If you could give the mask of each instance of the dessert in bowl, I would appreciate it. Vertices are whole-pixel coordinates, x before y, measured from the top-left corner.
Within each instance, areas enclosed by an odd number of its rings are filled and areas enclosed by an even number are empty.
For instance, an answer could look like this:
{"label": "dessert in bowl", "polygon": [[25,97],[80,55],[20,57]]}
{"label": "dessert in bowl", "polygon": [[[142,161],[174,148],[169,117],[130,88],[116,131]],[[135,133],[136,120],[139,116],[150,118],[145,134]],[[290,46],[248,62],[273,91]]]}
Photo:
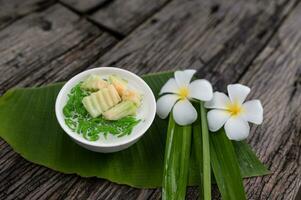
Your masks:
{"label": "dessert in bowl", "polygon": [[85,71],[71,78],[63,87],[58,94],[55,107],[56,116],[60,125],[67,134],[77,143],[85,148],[93,151],[106,153],[120,151],[134,144],[145,133],[152,123],[155,117],[156,109],[156,101],[152,91],[145,81],[133,73],[122,69],[110,67],[101,67]]}

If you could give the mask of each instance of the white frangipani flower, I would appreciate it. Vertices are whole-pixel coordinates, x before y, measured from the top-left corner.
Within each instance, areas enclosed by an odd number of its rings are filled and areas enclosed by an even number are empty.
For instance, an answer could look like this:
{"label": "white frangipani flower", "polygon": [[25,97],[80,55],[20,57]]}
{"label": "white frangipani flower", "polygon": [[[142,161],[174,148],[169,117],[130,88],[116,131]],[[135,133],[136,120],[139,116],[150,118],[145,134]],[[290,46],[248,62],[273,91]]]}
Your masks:
{"label": "white frangipani flower", "polygon": [[206,80],[202,79],[195,80],[190,83],[193,76],[196,72],[196,70],[186,70],[182,71],[176,71],[174,74],[174,78],[169,79],[161,89],[160,95],[165,94],[157,100],[157,113],[160,118],[166,118],[173,108],[173,116],[176,123],[180,125],[187,125],[193,123],[197,118],[197,112],[189,100],[197,99],[195,100],[207,101],[211,100],[213,95],[211,83]]}
{"label": "white frangipani flower", "polygon": [[248,101],[244,103],[245,100],[250,91],[249,87],[239,84],[230,84],[227,88],[229,97],[223,93],[219,92],[214,92],[213,97],[211,101],[205,103],[205,107],[212,109],[207,114],[208,123],[210,131],[214,132],[220,129],[224,124],[225,132],[229,139],[239,141],[244,139],[248,137],[250,129],[248,122],[256,124],[261,124],[263,120],[263,109],[260,100],[254,100]]}

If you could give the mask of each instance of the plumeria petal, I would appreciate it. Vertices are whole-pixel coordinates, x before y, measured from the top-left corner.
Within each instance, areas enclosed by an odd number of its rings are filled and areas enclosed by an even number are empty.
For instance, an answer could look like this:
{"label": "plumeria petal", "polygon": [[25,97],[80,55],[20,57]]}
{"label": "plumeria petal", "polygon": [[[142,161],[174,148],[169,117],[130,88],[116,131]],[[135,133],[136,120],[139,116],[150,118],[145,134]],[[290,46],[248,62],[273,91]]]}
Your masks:
{"label": "plumeria petal", "polygon": [[223,93],[219,92],[215,92],[213,93],[213,97],[210,101],[206,102],[205,101],[205,106],[206,108],[223,109],[227,109],[227,107],[231,102],[228,96]]}
{"label": "plumeria petal", "polygon": [[168,94],[161,97],[157,100],[157,113],[159,117],[163,119],[167,117],[171,110],[174,105],[179,98],[179,96],[177,95],[172,94]]}
{"label": "plumeria petal", "polygon": [[191,70],[177,71],[174,73],[175,79],[179,87],[183,87],[188,86],[193,76],[196,72],[196,70],[193,70],[189,69]]}
{"label": "plumeria petal", "polygon": [[241,84],[229,84],[227,88],[229,97],[230,99],[233,103],[236,102],[240,104],[242,104],[245,100],[250,91],[250,88]]}
{"label": "plumeria petal", "polygon": [[257,124],[261,124],[263,120],[263,108],[260,101],[258,100],[251,100],[246,102],[242,105],[243,107],[243,112],[242,116],[244,119],[244,120]]}
{"label": "plumeria petal", "polygon": [[207,116],[209,128],[210,131],[214,132],[220,129],[226,122],[231,116],[230,113],[224,110],[213,109],[215,110],[210,110],[207,114]]}
{"label": "plumeria petal", "polygon": [[239,117],[230,117],[232,118],[228,119],[224,126],[226,134],[230,140],[234,140],[239,141],[244,139],[248,137],[250,129],[248,122]]}
{"label": "plumeria petal", "polygon": [[208,101],[212,99],[213,95],[212,87],[209,81],[208,81],[204,79],[198,79],[200,80],[196,80],[190,83],[188,87],[189,89],[189,96],[190,98],[194,98],[203,101]]}
{"label": "plumeria petal", "polygon": [[193,123],[197,118],[197,112],[191,103],[186,99],[185,100],[181,100],[176,103],[173,109],[173,116],[176,123],[180,125],[187,125]]}
{"label": "plumeria petal", "polygon": [[175,79],[173,78],[172,78],[168,80],[161,89],[159,94],[162,95],[160,94],[169,93],[177,93],[179,89]]}

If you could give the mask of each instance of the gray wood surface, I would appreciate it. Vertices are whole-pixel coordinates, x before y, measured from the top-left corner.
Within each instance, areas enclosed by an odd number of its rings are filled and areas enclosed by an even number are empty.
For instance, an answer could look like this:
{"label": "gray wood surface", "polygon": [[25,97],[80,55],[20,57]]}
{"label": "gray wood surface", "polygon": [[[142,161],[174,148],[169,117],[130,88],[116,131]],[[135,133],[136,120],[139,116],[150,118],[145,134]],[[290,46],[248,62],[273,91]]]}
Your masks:
{"label": "gray wood surface", "polygon": [[101,8],[91,15],[91,19],[104,26],[122,35],[126,35],[136,27],[138,26],[150,16],[169,2],[169,0],[116,0],[109,4]]}
{"label": "gray wood surface", "polygon": [[40,11],[46,8],[51,5],[56,1],[54,0],[29,0],[25,1],[21,0],[1,0],[0,3],[0,29],[1,29],[11,23],[24,16],[33,12],[34,11]]}
{"label": "gray wood surface", "polygon": [[301,164],[301,109],[300,105],[301,101],[301,62],[300,58],[301,50],[301,33],[298,27],[301,27],[301,6],[300,4],[283,25],[276,33],[276,37],[270,42],[256,59],[250,69],[245,73],[240,82],[247,84],[254,89],[251,96],[255,98],[259,97],[262,101],[265,112],[265,116],[263,125],[258,127],[253,127],[251,136],[248,141],[256,151],[260,159],[268,166],[272,173],[271,175],[247,180],[245,183],[249,199],[260,199],[264,198],[273,199],[293,199],[298,191],[300,186]]}
{"label": "gray wood surface", "polygon": [[21,82],[25,85],[31,83],[37,84],[45,81],[61,80],[60,78],[66,78],[65,75],[71,76],[73,73],[78,72],[89,65],[108,48],[118,41],[115,38],[100,30],[89,22],[73,13],[61,5],[55,5],[42,12],[31,14],[17,21],[0,32],[0,55],[2,58],[0,61],[1,66],[0,71],[1,77],[0,82],[2,91],[7,89]]}
{"label": "gray wood surface", "polygon": [[[100,6],[87,1],[84,6],[90,5],[88,9],[93,11],[92,16],[101,16],[100,21],[90,21],[91,13],[80,15],[82,11],[67,2],[79,2],[65,0],[62,4],[42,4],[42,10],[33,8],[11,21],[0,18],[0,95],[13,86],[26,86],[39,85],[64,80],[85,69],[101,66],[115,66],[127,69],[139,74],[164,70],[194,68],[198,70],[198,76],[206,78],[214,84],[216,89],[224,91],[226,84],[237,82],[245,83],[253,88],[251,97],[261,99],[265,110],[264,122],[262,126],[252,127],[251,136],[248,141],[259,157],[269,168],[274,173],[264,177],[249,178],[244,181],[248,199],[295,199],[301,185],[301,112],[300,108],[301,96],[300,42],[301,32],[301,7],[296,0],[254,1],[232,0],[196,0],[146,1],[155,3],[151,5],[139,3],[144,1],[131,1],[115,0]],[[161,189],[137,189],[96,178],[84,178],[74,175],[65,175],[31,163],[25,160],[11,149],[7,143],[0,139],[0,199],[161,199]],[[188,187],[187,199],[197,199],[198,192],[196,187]],[[213,187],[213,199],[220,199],[218,189]],[[117,39],[109,34],[116,31],[125,37]],[[11,16],[15,11],[11,5],[5,6],[12,9],[3,16]],[[129,10],[126,14],[123,6]],[[0,1],[0,6],[5,4]]]}

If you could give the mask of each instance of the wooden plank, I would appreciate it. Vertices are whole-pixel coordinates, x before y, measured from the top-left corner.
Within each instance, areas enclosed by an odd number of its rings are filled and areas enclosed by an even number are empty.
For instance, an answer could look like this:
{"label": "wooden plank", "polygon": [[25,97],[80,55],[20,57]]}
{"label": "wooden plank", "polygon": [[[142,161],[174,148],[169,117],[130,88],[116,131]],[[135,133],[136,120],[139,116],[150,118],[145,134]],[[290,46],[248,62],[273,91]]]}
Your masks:
{"label": "wooden plank", "polygon": [[139,74],[143,74],[156,71],[191,68],[199,69],[199,76],[214,80],[216,88],[228,81],[225,77],[232,77],[233,81],[241,76],[258,54],[265,46],[291,10],[294,8],[296,1],[270,1],[265,4],[238,1],[234,0],[230,1],[199,1],[195,0],[187,1],[175,0],[132,33],[113,48],[96,62],[96,66],[118,66],[132,71]]}
{"label": "wooden plank", "polygon": [[[200,69],[200,75],[209,79],[220,89],[224,89],[224,85],[238,80],[247,71],[250,64],[266,45],[289,12],[294,6],[294,1],[276,2],[271,2],[266,5],[260,4],[230,1],[213,3],[209,1],[185,1],[175,0],[151,19],[141,26],[112,50],[96,62],[92,66],[111,65],[125,68],[140,74],[152,71],[191,67]],[[23,160],[16,154],[9,155],[7,148],[11,149],[6,145],[0,145],[0,155],[2,163],[0,169],[0,198],[8,197],[12,199],[17,196],[21,198],[35,199],[44,198],[63,198],[68,197],[75,198],[126,199],[130,197],[134,199],[160,199],[160,190],[139,190],[93,178],[85,179],[72,175],[64,175],[35,165]],[[56,72],[48,79],[44,80],[42,76],[37,80],[33,76],[33,83],[29,78],[26,84],[33,84],[37,81],[51,81],[62,73]],[[197,199],[197,190],[189,187],[188,193],[189,199]],[[248,195],[252,194],[252,188],[248,186]],[[24,178],[20,180],[19,174],[23,174]],[[68,77],[68,70],[63,75]],[[57,67],[51,67],[57,71]],[[36,175],[33,179],[30,175]],[[264,187],[270,187],[267,183]],[[71,54],[69,60],[73,59]]]}
{"label": "wooden plank", "polygon": [[38,79],[42,77],[44,82],[48,79],[53,80],[52,75],[56,73],[55,79],[65,78],[67,73],[69,76],[90,64],[94,60],[118,40],[101,31],[98,28],[60,5],[55,5],[40,13],[35,13],[20,20],[0,32],[0,55],[2,58],[0,62],[0,72],[1,76],[0,85],[0,93],[22,81],[22,85],[26,85],[26,82],[30,80],[38,84]]}
{"label": "wooden plank", "polygon": [[301,184],[300,180],[301,174],[301,109],[300,105],[301,101],[301,62],[300,58],[301,52],[301,34],[300,30],[301,24],[301,5],[299,5],[277,33],[277,37],[272,40],[265,49],[254,62],[254,64],[243,77],[241,82],[247,84],[253,89],[251,97],[261,99],[264,107],[264,121],[261,127],[252,127],[251,135],[248,141],[256,151],[260,159],[268,166],[272,173],[268,176],[255,178],[245,181],[246,189],[248,193],[248,199],[295,199]]}
{"label": "wooden plank", "polygon": [[1,0],[0,3],[0,29],[4,28],[6,26],[16,20],[35,11],[43,10],[51,5],[56,1],[54,0],[28,0],[24,1],[16,0]]}
{"label": "wooden plank", "polygon": [[76,10],[79,12],[84,13],[88,12],[92,9],[94,9],[94,8],[104,4],[105,3],[113,0],[60,0],[60,1]]}
{"label": "wooden plank", "polygon": [[102,7],[97,11],[91,15],[91,19],[103,26],[116,32],[122,35],[127,35],[131,31],[138,26],[154,13],[163,7],[170,1],[168,0],[151,0],[153,1],[145,0],[115,0],[106,6]]}

